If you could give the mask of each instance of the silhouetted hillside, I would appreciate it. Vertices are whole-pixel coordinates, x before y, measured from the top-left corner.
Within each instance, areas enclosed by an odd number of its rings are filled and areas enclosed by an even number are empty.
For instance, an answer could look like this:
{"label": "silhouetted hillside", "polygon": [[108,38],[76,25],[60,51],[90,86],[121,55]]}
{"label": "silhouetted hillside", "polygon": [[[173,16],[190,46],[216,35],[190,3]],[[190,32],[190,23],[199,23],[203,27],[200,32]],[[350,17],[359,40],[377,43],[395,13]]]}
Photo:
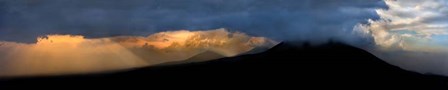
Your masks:
{"label": "silhouetted hillside", "polygon": [[53,85],[58,85],[69,86],[73,85],[80,86],[89,85],[96,86],[101,85],[108,86],[121,85],[119,86],[136,85],[149,88],[153,86],[164,85],[172,86],[183,85],[203,87],[212,85],[222,87],[245,86],[250,86],[258,88],[262,87],[289,88],[342,88],[359,89],[361,90],[374,88],[387,89],[394,87],[401,89],[409,88],[412,89],[422,89],[426,90],[441,89],[448,87],[448,79],[440,76],[425,75],[404,70],[386,63],[366,51],[346,45],[338,43],[329,43],[324,45],[314,46],[305,45],[299,46],[288,43],[280,43],[280,44],[265,52],[257,54],[253,54],[219,59],[205,62],[168,66],[150,67],[127,71],[107,74],[85,75],[79,75],[59,77],[47,77],[6,80],[2,82],[2,86]]}

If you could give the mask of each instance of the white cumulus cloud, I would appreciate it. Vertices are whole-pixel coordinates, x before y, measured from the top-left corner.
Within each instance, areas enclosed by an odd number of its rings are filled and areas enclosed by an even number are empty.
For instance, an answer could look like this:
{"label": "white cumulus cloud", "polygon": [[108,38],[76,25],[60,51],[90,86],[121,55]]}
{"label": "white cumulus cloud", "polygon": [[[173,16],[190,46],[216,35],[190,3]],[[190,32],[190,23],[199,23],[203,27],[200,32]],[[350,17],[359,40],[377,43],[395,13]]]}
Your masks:
{"label": "white cumulus cloud", "polygon": [[444,0],[384,0],[388,7],[387,9],[377,9],[376,12],[380,16],[380,20],[369,20],[369,25],[362,25],[356,29],[360,29],[365,33],[372,36],[376,44],[383,48],[387,49],[391,49],[391,48],[414,51],[431,51],[443,49],[443,50],[447,50],[444,45],[447,41],[440,40],[444,37],[448,35],[448,1]]}
{"label": "white cumulus cloud", "polygon": [[445,55],[448,55],[448,0],[384,0],[388,8],[377,9],[376,12],[381,19],[375,20],[368,20],[368,24],[360,24],[356,26],[354,30],[362,33],[362,35],[372,38],[377,47],[366,49],[370,52],[390,63],[398,66],[404,69],[415,71],[422,73],[428,73],[442,75],[448,75],[448,70],[447,66],[448,57]]}

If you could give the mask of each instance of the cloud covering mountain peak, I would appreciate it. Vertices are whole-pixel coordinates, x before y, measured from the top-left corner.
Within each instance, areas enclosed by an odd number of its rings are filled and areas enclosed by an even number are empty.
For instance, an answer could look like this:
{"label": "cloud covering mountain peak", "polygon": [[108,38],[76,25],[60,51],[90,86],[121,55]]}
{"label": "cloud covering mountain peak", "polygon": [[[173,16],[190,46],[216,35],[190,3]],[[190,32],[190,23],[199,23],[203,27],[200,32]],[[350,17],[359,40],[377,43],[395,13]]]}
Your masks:
{"label": "cloud covering mountain peak", "polygon": [[270,48],[277,44],[277,42],[261,37],[252,37],[245,34],[237,32],[233,33],[223,29],[203,31],[189,31],[185,30],[164,32],[155,33],[146,37],[136,36],[125,36],[94,38],[86,38],[80,35],[50,35],[38,38],[36,43],[31,44],[14,42],[0,42],[0,67],[0,76],[18,76],[41,75],[58,75],[99,72],[119,70],[155,65],[172,62],[181,62],[204,52],[212,52],[224,57],[229,57],[244,54],[256,48]]}

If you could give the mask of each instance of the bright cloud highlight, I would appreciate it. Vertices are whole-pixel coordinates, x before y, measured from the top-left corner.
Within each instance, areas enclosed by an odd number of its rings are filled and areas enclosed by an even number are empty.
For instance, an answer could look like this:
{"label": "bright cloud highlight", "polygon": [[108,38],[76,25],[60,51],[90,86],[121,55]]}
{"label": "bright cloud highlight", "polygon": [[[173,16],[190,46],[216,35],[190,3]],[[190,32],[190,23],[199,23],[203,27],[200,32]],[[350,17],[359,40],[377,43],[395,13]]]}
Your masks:
{"label": "bright cloud highlight", "polygon": [[247,53],[257,53],[252,51],[266,50],[277,44],[277,42],[261,37],[252,37],[242,33],[236,32],[232,33],[224,29],[206,31],[189,31],[185,30],[162,32],[153,34],[146,37],[134,36],[125,36],[98,38],[86,38],[80,35],[50,35],[38,38],[36,43],[29,44],[13,42],[0,42],[0,76],[18,76],[41,75],[58,75],[101,72],[107,71],[122,70],[133,68],[156,65],[175,62],[181,62],[204,52],[213,52],[221,55],[223,57],[212,57],[206,59],[212,59],[235,56]]}

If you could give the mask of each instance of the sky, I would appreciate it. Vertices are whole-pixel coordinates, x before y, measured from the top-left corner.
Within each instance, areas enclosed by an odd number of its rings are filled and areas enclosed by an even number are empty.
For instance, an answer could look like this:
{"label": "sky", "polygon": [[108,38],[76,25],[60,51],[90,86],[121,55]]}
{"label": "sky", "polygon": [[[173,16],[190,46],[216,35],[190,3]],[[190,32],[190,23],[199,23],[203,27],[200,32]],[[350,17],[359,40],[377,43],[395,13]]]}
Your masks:
{"label": "sky", "polygon": [[101,37],[127,35],[140,35],[144,36],[157,32],[173,30],[203,30],[225,28],[234,31],[239,31],[253,35],[262,36],[282,40],[307,40],[312,39],[316,41],[323,41],[329,38],[335,37],[344,39],[352,37],[346,34],[351,32],[354,25],[360,22],[367,22],[366,20],[370,18],[378,18],[375,14],[374,8],[385,7],[384,3],[379,0],[344,0],[344,2],[333,0],[242,0],[235,1],[219,0],[128,0],[124,1],[120,0],[97,0],[93,1],[89,0],[1,0],[0,3],[0,17],[1,21],[0,26],[0,40],[27,42],[35,42],[34,37],[50,34],[79,34],[88,37]]}
{"label": "sky", "polygon": [[[0,41],[28,45],[39,43],[36,38],[51,35],[80,35],[84,38],[88,39],[115,38],[121,36],[128,36],[140,38],[148,38],[152,35],[162,32],[178,32],[179,30],[198,31],[216,30],[223,29],[227,32],[243,33],[248,37],[264,37],[274,41],[287,41],[310,42],[315,45],[322,44],[329,41],[338,41],[364,49],[383,59],[388,62],[408,70],[433,74],[448,75],[448,59],[446,55],[448,51],[448,1],[444,0],[231,0],[124,0],[0,0]],[[0,53],[9,53],[7,49]]]}

